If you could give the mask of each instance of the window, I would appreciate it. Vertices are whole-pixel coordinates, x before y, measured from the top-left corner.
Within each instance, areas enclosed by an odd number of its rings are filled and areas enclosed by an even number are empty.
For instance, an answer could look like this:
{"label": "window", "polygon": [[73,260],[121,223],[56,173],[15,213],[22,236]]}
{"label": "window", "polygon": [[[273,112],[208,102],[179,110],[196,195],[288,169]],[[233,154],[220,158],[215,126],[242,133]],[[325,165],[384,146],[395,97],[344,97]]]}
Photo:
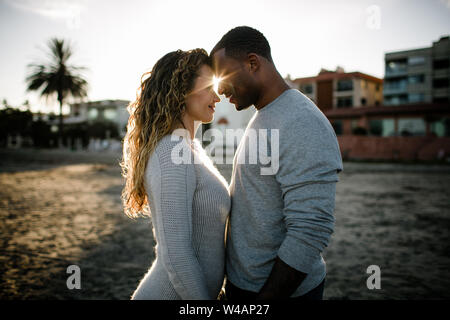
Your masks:
{"label": "window", "polygon": [[408,103],[408,95],[403,94],[401,95],[395,95],[385,96],[384,100],[384,104],[387,105],[398,105]]}
{"label": "window", "polygon": [[442,118],[436,121],[435,121],[430,124],[430,131],[439,137],[446,137],[450,136],[450,118]]}
{"label": "window", "polygon": [[376,90],[377,92],[380,91],[380,85],[378,84],[376,84]]}
{"label": "window", "polygon": [[347,79],[343,80],[338,80],[337,85],[337,91],[348,91],[353,90],[353,83],[352,79]]}
{"label": "window", "polygon": [[440,78],[438,79],[433,79],[433,88],[439,89],[440,88],[447,88],[449,85],[449,79],[447,78]]}
{"label": "window", "polygon": [[353,106],[353,97],[351,96],[347,96],[349,97],[338,97],[337,100],[337,108],[349,108]]}
{"label": "window", "polygon": [[77,104],[77,106],[71,106],[71,110],[74,116],[79,116],[80,114],[80,108]]}
{"label": "window", "polygon": [[333,128],[335,131],[336,135],[342,135],[342,121],[340,120],[336,120],[331,123]]}
{"label": "window", "polygon": [[95,108],[90,108],[88,112],[88,119],[92,120],[97,119],[98,115],[98,110]]}
{"label": "window", "polygon": [[424,82],[425,76],[423,74],[419,74],[417,75],[412,75],[408,77],[408,83],[411,84],[423,83]]}
{"label": "window", "polygon": [[369,131],[370,135],[386,137],[389,136],[394,136],[395,134],[395,126],[394,119],[375,119],[369,121]]}
{"label": "window", "polygon": [[424,119],[420,118],[404,118],[398,120],[398,131],[401,136],[424,136],[426,131],[426,125]]}
{"label": "window", "polygon": [[361,105],[365,106],[367,102],[366,98],[361,98]]}
{"label": "window", "polygon": [[408,102],[413,103],[419,102],[423,102],[424,100],[424,94],[422,93],[416,93],[412,94],[409,94],[408,97]]}
{"label": "window", "polygon": [[449,98],[447,97],[433,97],[433,102],[436,103],[445,103],[449,102]]}
{"label": "window", "polygon": [[313,93],[313,85],[310,83],[306,84],[304,84],[300,86],[300,91],[304,93],[305,94],[309,94]]}
{"label": "window", "polygon": [[416,56],[414,57],[410,57],[408,60],[408,64],[411,65],[420,65],[425,63],[425,57],[421,56]]}
{"label": "window", "polygon": [[386,75],[390,75],[395,74],[402,73],[406,72],[407,68],[407,60],[405,59],[402,59],[398,60],[386,61],[386,69],[385,71]]}
{"label": "window", "polygon": [[104,112],[104,118],[108,120],[112,120],[111,121],[116,119],[117,113],[115,109],[105,109]]}
{"label": "window", "polygon": [[433,68],[436,69],[445,69],[449,68],[449,59],[437,59],[433,61]]}
{"label": "window", "polygon": [[385,91],[406,91],[407,89],[407,85],[408,83],[407,78],[403,77],[405,78],[400,78],[393,80],[386,80],[385,83],[384,87]]}

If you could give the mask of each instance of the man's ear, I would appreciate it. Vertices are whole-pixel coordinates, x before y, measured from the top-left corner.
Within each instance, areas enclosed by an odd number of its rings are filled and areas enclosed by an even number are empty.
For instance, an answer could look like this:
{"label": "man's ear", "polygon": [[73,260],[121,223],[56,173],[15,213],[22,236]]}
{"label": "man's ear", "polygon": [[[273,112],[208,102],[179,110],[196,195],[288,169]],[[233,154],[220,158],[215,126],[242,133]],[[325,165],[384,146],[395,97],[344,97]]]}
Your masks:
{"label": "man's ear", "polygon": [[247,60],[248,66],[250,72],[254,72],[258,71],[261,66],[261,62],[260,58],[257,54],[251,53],[250,52],[247,56]]}

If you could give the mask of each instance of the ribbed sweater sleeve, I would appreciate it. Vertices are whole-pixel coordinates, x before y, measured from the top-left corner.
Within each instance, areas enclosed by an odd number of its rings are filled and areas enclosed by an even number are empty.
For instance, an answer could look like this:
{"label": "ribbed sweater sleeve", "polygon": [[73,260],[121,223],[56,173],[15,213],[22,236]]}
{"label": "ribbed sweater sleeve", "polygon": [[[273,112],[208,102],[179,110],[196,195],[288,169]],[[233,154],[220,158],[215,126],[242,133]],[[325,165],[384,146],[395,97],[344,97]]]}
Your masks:
{"label": "ribbed sweater sleeve", "polygon": [[[153,199],[159,203],[157,212],[151,214],[157,219],[157,232],[161,249],[161,259],[168,273],[170,281],[181,299],[188,299],[192,300],[201,299],[210,299],[203,271],[194,253],[192,242],[192,203],[196,185],[196,176],[193,162],[187,163],[175,164],[171,157],[174,142],[170,142],[155,150],[157,157],[160,174],[153,176],[159,176],[159,199]],[[184,152],[191,149],[183,142],[186,146],[182,148]]]}
{"label": "ribbed sweater sleeve", "polygon": [[280,185],[284,204],[283,216],[287,232],[284,240],[278,252],[278,256],[286,263],[292,267],[305,273],[310,273],[315,264],[319,262],[321,253],[327,245],[334,228],[334,210],[336,185],[340,168],[339,151],[334,133],[326,128],[325,123],[313,115],[306,119],[300,118],[289,120],[286,126],[292,130],[285,134],[280,136],[280,163],[276,178]]}

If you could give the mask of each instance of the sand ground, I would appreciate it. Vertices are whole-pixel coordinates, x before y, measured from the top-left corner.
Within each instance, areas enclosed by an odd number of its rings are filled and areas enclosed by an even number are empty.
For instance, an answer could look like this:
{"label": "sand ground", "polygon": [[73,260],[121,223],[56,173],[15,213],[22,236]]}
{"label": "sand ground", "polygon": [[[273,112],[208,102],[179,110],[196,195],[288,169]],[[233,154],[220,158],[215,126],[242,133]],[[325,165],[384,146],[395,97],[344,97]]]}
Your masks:
{"label": "sand ground", "polygon": [[[90,153],[41,150],[0,150],[0,299],[128,299],[154,258],[150,219],[131,220],[123,214],[120,199],[123,182],[118,164],[121,155],[112,153]],[[336,219],[335,232],[324,254],[328,272],[324,297],[328,299],[450,299],[450,196],[450,166],[345,163],[337,188],[335,213]],[[81,270],[81,290],[69,290],[66,285],[67,269],[71,265],[78,265]],[[381,270],[381,290],[369,290],[365,282],[369,276],[366,271],[369,265],[378,265]],[[231,166],[220,166],[220,170],[229,181]]]}

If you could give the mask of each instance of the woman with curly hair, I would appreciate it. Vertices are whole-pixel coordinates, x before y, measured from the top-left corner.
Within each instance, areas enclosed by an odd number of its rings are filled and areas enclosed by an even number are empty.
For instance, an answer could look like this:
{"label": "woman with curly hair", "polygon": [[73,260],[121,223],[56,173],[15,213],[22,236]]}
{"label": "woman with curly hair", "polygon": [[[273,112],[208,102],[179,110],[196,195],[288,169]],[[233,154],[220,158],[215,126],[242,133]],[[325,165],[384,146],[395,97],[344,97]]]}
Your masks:
{"label": "woman with curly hair", "polygon": [[168,53],[157,62],[150,73],[144,74],[136,100],[127,107],[130,114],[121,165],[126,182],[122,195],[124,210],[128,216],[151,215],[154,237],[156,241],[156,259],[132,295],[132,299],[217,299],[223,285],[225,250],[224,246],[225,226],[230,208],[230,200],[227,183],[214,166],[194,134],[201,124],[213,121],[215,103],[220,100],[213,88],[213,73],[210,60],[205,50],[195,49],[190,51],[176,51]]}

